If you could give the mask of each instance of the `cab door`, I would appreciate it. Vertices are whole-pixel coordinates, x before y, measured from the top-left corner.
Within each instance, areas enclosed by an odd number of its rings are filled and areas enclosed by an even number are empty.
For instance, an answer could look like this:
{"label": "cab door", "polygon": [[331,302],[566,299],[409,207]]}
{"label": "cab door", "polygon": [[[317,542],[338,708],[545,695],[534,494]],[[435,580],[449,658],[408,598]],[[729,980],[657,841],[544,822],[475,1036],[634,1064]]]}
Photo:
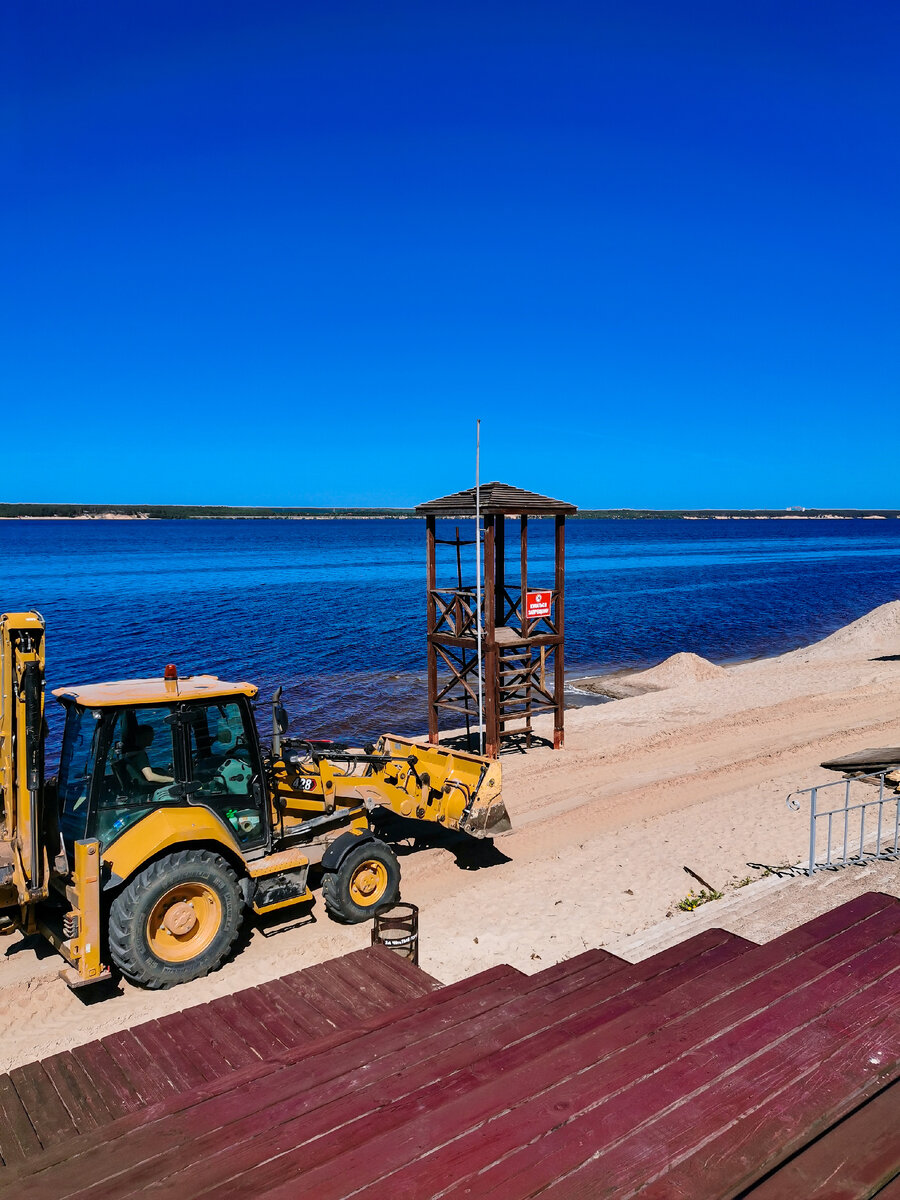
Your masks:
{"label": "cab door", "polygon": [[267,845],[270,836],[268,807],[262,765],[252,714],[243,699],[231,698],[183,706],[182,722],[185,733],[188,785],[192,803],[207,806],[224,820],[243,849],[248,850]]}

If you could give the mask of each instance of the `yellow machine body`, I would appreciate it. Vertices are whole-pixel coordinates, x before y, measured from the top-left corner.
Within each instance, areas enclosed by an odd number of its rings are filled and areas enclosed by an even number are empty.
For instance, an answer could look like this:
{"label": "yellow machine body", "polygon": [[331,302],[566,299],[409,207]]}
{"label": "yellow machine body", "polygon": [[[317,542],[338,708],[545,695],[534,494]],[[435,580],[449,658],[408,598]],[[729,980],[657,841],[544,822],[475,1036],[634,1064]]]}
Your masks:
{"label": "yellow machine body", "polygon": [[[124,959],[135,930],[171,964],[189,961],[192,930],[208,930],[198,942],[198,963],[210,940],[210,912],[229,908],[228,888],[239,887],[242,907],[263,916],[312,901],[309,872],[322,880],[329,912],[343,920],[364,920],[399,881],[399,865],[372,829],[379,811],[477,837],[490,837],[511,827],[501,795],[501,764],[480,756],[386,734],[373,746],[358,750],[274,735],[270,752],[262,748],[251,704],[259,692],[253,684],[228,682],[209,675],[121,681],[58,689],[53,694],[68,711],[57,792],[45,785],[43,765],[44,624],[38,613],[0,616],[0,925],[45,934],[70,965],[61,973],[71,987],[107,978],[107,947],[116,939]],[[130,737],[150,746],[153,720],[168,764],[153,763],[145,749],[125,746]],[[189,879],[193,863],[214,863],[212,880]],[[140,910],[140,897],[158,884],[161,897],[152,910]],[[116,900],[126,892],[138,906],[133,912]]]}

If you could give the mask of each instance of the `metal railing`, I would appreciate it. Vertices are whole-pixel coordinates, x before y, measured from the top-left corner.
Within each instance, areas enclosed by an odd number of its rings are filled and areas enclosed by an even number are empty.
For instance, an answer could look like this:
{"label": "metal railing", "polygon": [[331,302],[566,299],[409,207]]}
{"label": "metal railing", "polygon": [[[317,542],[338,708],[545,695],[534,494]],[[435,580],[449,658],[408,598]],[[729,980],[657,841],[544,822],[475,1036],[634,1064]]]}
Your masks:
{"label": "metal railing", "polygon": [[[841,779],[793,792],[787,798],[788,807],[799,812],[802,806],[800,797],[809,796],[810,825],[807,875],[812,876],[816,871],[877,860],[900,859],[900,793],[885,787],[886,770],[866,776],[865,780],[854,778]],[[831,789],[842,789],[844,802],[828,808],[831,797],[821,800],[820,794]],[[858,798],[862,789],[870,790],[877,781],[878,796],[867,800]]]}

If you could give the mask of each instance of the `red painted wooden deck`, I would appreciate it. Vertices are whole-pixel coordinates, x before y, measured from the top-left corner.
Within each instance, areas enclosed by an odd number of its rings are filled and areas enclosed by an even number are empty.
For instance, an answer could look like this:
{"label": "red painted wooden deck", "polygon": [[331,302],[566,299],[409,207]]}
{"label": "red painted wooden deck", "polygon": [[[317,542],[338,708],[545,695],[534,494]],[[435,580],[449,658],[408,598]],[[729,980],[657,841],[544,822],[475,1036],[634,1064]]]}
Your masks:
{"label": "red painted wooden deck", "polygon": [[[40,1091],[28,1092],[29,1068],[3,1082],[4,1149],[11,1165],[0,1177],[0,1198],[103,1197],[241,1195],[325,1200],[350,1196],[421,1200],[437,1196],[518,1200],[530,1197],[776,1198],[896,1196],[900,1189],[900,901],[870,893],[761,947],[715,929],[633,967],[598,949],[529,977],[502,966],[449,987],[393,998],[369,993],[349,1029],[317,1031],[302,1002],[293,1017],[276,985],[264,985],[252,1007],[237,996],[196,1010],[156,1049],[138,1033],[118,1058],[100,1042],[124,1081],[131,1071],[148,1080],[138,1104],[90,1047],[44,1071],[57,1100],[44,1109]],[[349,985],[345,958],[323,966],[336,995]],[[309,1020],[307,1040],[288,1045],[290,1022]],[[402,970],[405,984],[415,987],[409,969],[382,957],[378,968]]]}
{"label": "red painted wooden deck", "polygon": [[427,994],[440,986],[436,980],[382,948],[371,948],[307,968],[271,982],[175,1013],[0,1075],[0,1164],[11,1166],[87,1132],[110,1125],[115,1119],[183,1095],[197,1086],[230,1074],[269,1064],[279,1052],[293,1050],[341,1029],[356,1033],[360,1020],[396,1007],[397,1003]]}

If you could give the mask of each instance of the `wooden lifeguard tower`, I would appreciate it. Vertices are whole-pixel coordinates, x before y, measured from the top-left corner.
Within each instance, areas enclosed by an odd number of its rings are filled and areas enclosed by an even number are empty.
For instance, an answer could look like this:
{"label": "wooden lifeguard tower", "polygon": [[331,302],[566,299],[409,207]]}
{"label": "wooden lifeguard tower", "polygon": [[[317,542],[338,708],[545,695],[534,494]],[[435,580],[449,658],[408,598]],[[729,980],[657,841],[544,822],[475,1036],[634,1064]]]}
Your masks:
{"label": "wooden lifeguard tower", "polygon": [[[531,746],[534,715],[550,712],[554,713],[554,749],[564,745],[564,633],[565,517],[578,511],[574,505],[498,482],[490,482],[480,486],[478,507],[483,530],[482,651],[485,753],[496,757],[504,741],[515,738]],[[461,548],[475,543],[460,538],[457,526],[455,538],[438,536],[437,520],[456,517],[476,519],[475,487],[416,506],[416,513],[426,517],[427,563],[427,643],[429,740],[438,743],[441,714],[451,714],[457,727],[465,723],[468,731],[478,715],[477,588],[464,581]],[[553,581],[542,577],[528,582],[528,517],[551,518],[555,520]],[[518,582],[506,570],[506,517],[519,518]],[[438,586],[437,546],[455,547],[455,584]]]}

